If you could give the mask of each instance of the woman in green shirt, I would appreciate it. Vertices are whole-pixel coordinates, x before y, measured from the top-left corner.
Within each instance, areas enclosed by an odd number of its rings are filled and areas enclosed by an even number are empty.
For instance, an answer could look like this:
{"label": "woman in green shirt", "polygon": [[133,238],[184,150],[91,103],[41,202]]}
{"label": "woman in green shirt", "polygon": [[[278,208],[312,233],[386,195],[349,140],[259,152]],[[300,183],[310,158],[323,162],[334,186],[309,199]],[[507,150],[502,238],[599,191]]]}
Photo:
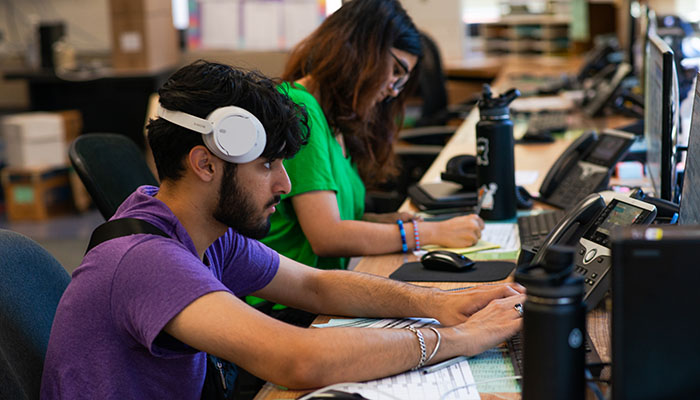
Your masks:
{"label": "woman in green shirt", "polygon": [[[476,215],[459,217],[440,222],[415,221],[410,213],[373,214],[364,212],[365,185],[375,185],[396,174],[397,168],[393,148],[398,132],[397,122],[402,120],[407,89],[415,86],[417,65],[421,54],[420,35],[398,0],[353,0],[328,17],[317,30],[304,40],[292,51],[283,76],[285,82],[278,88],[308,110],[310,131],[309,142],[294,158],[283,162],[292,183],[291,193],[284,195],[271,220],[271,231],[263,242],[284,255],[308,265],[324,268],[347,268],[348,257],[388,253],[415,248],[417,237],[421,244],[435,244],[451,247],[465,247],[477,242],[484,222]],[[398,220],[403,221],[404,241],[397,225]]]}

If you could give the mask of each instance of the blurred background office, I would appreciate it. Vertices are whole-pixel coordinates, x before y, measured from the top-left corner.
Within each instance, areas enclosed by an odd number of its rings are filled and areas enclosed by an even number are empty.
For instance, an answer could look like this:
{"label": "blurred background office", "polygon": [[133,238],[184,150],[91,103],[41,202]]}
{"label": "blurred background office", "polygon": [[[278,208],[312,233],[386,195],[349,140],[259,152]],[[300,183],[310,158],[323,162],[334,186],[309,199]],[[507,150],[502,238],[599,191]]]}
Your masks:
{"label": "blurred background office", "polygon": [[[272,77],[280,75],[289,50],[342,4],[337,0],[0,0],[0,174],[3,182],[0,192],[0,227],[28,234],[51,251],[70,272],[79,264],[90,233],[103,219],[67,160],[67,147],[77,136],[98,132],[118,133],[131,138],[147,155],[143,131],[155,91],[174,69],[200,58],[258,69]],[[419,28],[436,44],[446,107],[464,106],[496,76],[503,63],[516,62],[514,56],[563,58],[584,54],[600,35],[613,35],[623,48],[630,46],[630,25],[643,2],[655,10],[670,36],[677,37],[682,61],[690,68],[700,53],[697,23],[700,19],[700,3],[696,0],[651,0],[644,2],[625,0],[405,0],[401,1]],[[424,99],[417,93],[407,114],[407,126],[422,118]],[[439,123],[459,125],[460,114],[454,114],[456,120]],[[420,168],[414,175],[422,176]]]}

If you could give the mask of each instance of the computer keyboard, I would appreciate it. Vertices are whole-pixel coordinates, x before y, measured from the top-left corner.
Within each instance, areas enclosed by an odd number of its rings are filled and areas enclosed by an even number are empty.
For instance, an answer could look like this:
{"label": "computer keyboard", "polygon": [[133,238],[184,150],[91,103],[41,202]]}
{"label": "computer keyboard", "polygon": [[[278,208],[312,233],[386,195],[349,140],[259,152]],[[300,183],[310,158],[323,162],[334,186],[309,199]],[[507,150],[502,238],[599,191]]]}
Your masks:
{"label": "computer keyboard", "polygon": [[531,215],[518,217],[517,222],[521,248],[538,248],[542,243],[547,235],[566,214],[564,210],[553,210]]}
{"label": "computer keyboard", "polygon": [[[521,330],[518,334],[506,341],[514,371],[514,375],[523,376],[523,350],[524,346],[523,333]],[[584,344],[585,354],[585,361],[591,374],[596,377],[600,377],[602,371],[603,365],[602,361],[591,340],[587,331]]]}
{"label": "computer keyboard", "polygon": [[551,112],[542,112],[533,114],[529,117],[527,130],[525,136],[529,135],[534,136],[566,131],[569,125],[568,120],[568,114],[564,112],[553,111]]}

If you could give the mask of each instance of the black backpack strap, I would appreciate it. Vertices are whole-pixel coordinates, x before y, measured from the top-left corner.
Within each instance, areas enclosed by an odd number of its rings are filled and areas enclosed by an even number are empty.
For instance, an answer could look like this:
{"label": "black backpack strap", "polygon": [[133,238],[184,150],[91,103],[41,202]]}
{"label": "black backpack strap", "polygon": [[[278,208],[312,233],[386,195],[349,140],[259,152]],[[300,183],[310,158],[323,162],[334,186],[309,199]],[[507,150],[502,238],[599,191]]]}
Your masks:
{"label": "black backpack strap", "polygon": [[150,223],[140,219],[132,218],[122,218],[105,222],[96,228],[93,232],[87,248],[86,253],[96,246],[106,241],[120,237],[142,233],[162,236],[168,238],[172,237]]}

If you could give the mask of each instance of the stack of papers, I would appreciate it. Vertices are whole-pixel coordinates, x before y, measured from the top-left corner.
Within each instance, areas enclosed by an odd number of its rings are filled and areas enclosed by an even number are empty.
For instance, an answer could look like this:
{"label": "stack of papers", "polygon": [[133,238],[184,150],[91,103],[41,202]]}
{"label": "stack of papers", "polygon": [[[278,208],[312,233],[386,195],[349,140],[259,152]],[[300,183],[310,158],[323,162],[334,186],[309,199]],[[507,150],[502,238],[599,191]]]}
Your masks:
{"label": "stack of papers", "polygon": [[[431,399],[480,399],[479,391],[486,393],[503,393],[520,392],[520,387],[515,379],[507,379],[514,376],[512,364],[508,356],[506,348],[500,347],[485,352],[477,356],[464,360],[430,373],[424,373],[423,369],[416,371],[411,371],[385,378],[363,382],[332,385],[333,389],[360,394],[369,399],[377,400],[414,399],[418,400]],[[324,324],[313,324],[317,328],[341,327],[376,328],[404,328],[411,325],[416,328],[440,324],[437,320],[429,318],[376,319],[372,318],[335,318]]]}

